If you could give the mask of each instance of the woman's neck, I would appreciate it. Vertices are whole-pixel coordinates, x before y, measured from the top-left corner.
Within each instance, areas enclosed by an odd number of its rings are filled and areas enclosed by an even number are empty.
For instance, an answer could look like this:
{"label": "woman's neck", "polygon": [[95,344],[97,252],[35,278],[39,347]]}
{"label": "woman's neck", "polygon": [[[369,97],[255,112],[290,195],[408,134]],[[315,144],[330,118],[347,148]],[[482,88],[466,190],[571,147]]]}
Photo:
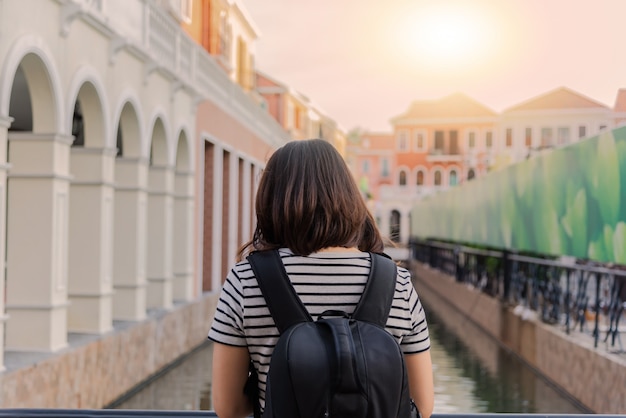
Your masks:
{"label": "woman's neck", "polygon": [[359,252],[358,248],[354,247],[327,247],[325,248],[321,249],[317,252]]}

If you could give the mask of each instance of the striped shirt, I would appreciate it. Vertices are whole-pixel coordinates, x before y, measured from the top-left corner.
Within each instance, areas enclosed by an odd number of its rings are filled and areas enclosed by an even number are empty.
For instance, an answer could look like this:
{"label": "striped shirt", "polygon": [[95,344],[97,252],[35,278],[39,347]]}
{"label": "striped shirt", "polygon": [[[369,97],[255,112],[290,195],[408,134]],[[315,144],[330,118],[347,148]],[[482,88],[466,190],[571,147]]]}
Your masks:
{"label": "striped shirt", "polygon": [[[233,346],[248,347],[251,359],[258,373],[261,409],[265,403],[265,388],[271,355],[279,337],[279,333],[271,316],[249,263],[245,260],[236,264],[229,273],[222,289],[212,325],[208,337],[212,341]],[[361,252],[324,252],[303,256],[294,255],[290,250],[284,248],[279,250],[286,271],[297,293],[314,320],[323,312],[329,310],[342,310],[351,315],[359,301],[369,274],[371,263],[370,254]],[[411,282],[410,273],[405,269],[398,266],[396,287],[392,305],[385,329],[396,338],[405,354],[420,353],[430,348],[429,334],[423,308]]]}

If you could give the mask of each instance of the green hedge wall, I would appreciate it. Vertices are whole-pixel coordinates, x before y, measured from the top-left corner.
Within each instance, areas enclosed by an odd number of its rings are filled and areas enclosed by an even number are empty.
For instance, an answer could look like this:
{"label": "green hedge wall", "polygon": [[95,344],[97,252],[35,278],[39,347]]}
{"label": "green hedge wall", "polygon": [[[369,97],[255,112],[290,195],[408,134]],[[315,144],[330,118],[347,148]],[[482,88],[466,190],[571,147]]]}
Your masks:
{"label": "green hedge wall", "polygon": [[626,126],[505,168],[441,193],[429,197],[417,203],[411,211],[411,232],[414,237],[443,239],[550,255],[567,255],[604,262],[626,264]]}

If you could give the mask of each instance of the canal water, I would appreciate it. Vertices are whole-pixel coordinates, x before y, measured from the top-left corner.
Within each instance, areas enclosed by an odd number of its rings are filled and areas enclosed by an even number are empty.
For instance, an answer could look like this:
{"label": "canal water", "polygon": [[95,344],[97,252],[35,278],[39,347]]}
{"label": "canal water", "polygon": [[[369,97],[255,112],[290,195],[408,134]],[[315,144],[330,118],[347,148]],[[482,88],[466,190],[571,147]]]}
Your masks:
{"label": "canal water", "polygon": [[[474,351],[447,328],[432,312],[427,309],[430,328],[435,381],[435,413],[578,413],[589,412],[580,408],[570,399],[560,393],[538,376],[514,355],[503,349],[487,335],[477,336],[478,329],[473,330],[473,338],[480,338],[484,347],[483,354]],[[212,344],[207,343],[152,380],[111,406],[118,409],[211,410],[211,370]],[[484,351],[495,357],[485,360]]]}

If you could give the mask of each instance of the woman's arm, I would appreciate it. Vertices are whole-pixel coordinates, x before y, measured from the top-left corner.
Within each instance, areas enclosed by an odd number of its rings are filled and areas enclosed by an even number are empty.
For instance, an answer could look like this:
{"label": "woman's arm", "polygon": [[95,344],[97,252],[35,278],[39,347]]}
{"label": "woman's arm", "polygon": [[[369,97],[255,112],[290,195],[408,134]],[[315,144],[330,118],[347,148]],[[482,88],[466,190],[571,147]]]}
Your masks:
{"label": "woman's arm", "polygon": [[248,377],[250,357],[247,347],[239,347],[222,344],[215,342],[213,352],[213,367],[212,380],[213,408],[219,418],[241,418],[251,416],[253,411],[252,405],[249,399],[244,393],[244,387]]}
{"label": "woman's arm", "polygon": [[429,418],[433,412],[434,404],[434,387],[432,365],[430,349],[423,352],[415,354],[405,354],[405,361],[407,368],[409,380],[409,385],[411,397],[414,401],[422,417],[423,418]]}

